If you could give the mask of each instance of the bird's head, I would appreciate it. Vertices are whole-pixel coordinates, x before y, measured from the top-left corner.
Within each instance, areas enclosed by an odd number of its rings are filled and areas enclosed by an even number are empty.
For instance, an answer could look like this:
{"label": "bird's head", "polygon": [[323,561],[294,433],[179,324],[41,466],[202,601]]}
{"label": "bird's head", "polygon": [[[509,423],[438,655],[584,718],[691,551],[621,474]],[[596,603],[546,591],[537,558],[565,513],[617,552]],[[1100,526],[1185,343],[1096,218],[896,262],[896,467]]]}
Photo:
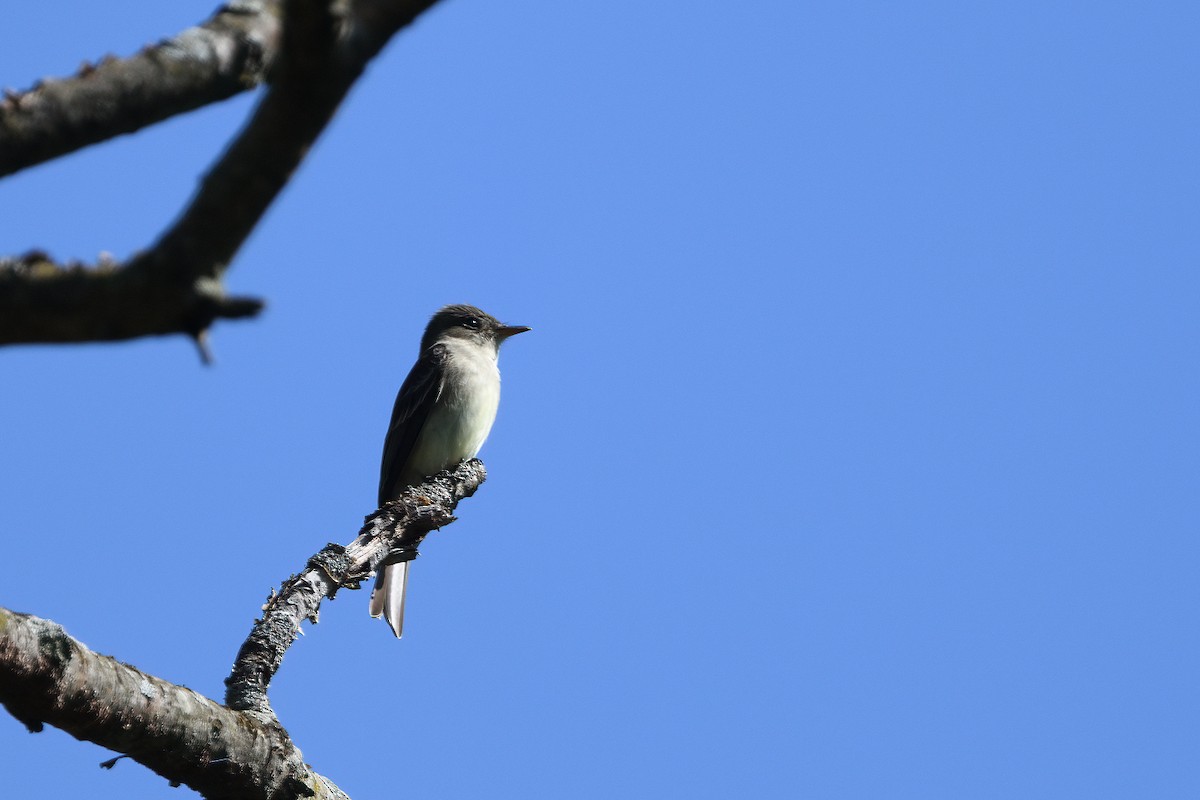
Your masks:
{"label": "bird's head", "polygon": [[460,338],[475,341],[481,344],[490,345],[498,350],[501,343],[510,336],[530,330],[530,327],[506,325],[477,307],[462,304],[444,306],[433,316],[428,324],[421,342],[422,352],[444,337]]}

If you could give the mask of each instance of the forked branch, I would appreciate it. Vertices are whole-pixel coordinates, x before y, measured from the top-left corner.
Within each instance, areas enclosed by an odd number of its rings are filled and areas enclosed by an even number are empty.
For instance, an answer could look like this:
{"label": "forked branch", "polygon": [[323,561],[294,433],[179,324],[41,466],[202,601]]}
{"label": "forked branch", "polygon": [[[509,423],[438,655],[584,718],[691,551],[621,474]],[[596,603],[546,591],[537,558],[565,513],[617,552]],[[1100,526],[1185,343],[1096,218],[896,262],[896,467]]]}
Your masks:
{"label": "forked branch", "polygon": [[346,796],[332,782],[312,771],[269,705],[266,689],[305,619],[316,622],[322,600],[344,587],[355,588],[394,550],[416,550],[427,533],[454,521],[453,511],[461,499],[471,496],[487,476],[482,462],[473,459],[405,491],[401,497],[368,516],[358,536],[348,545],[329,544],[310,559],[304,569],[272,594],[238,654],[227,684],[226,706],[92,650],[71,637],[55,622],[0,609],[0,704],[34,733],[47,724],[130,757],[177,785],[185,784],[211,799],[246,798],[269,800],[309,797],[343,800]]}

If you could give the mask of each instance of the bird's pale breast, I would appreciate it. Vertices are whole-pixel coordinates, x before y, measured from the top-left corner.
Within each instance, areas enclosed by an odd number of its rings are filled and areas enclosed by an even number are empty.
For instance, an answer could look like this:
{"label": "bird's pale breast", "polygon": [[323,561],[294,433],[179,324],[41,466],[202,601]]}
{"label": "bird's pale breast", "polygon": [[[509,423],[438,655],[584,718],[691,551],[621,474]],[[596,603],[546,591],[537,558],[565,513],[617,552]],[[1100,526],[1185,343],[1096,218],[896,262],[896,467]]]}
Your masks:
{"label": "bird's pale breast", "polygon": [[497,413],[500,391],[500,378],[494,353],[465,343],[449,342],[450,356],[446,365],[447,372],[444,393],[434,405],[415,445],[407,470],[421,477],[451,468],[463,460],[476,456],[489,434]]}

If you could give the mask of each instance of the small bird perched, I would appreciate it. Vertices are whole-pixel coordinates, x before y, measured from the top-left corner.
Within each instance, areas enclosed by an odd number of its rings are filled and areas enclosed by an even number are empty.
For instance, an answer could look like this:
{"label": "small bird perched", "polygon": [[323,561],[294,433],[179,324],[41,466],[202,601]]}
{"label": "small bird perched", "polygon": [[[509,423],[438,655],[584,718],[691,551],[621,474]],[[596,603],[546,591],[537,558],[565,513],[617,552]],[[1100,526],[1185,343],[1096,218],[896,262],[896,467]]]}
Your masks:
{"label": "small bird perched", "polygon": [[[421,342],[419,358],[404,381],[397,396],[383,450],[378,500],[380,506],[398,497],[403,490],[442,470],[450,469],[477,454],[489,434],[497,412],[500,392],[500,376],[497,365],[499,347],[508,337],[531,329],[525,326],[506,326],[482,310],[469,305],[448,305],[437,312],[428,323]],[[388,564],[379,570],[370,601],[370,616],[384,616],[398,639],[402,634],[408,561]]]}

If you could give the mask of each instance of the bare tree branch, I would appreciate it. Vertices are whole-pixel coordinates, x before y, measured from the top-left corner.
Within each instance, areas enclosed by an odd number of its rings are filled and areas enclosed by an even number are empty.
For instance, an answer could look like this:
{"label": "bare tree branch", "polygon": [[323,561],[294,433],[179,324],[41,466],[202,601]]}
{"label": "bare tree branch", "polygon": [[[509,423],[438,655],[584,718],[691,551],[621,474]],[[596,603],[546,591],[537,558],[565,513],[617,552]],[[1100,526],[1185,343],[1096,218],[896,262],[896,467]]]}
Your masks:
{"label": "bare tree branch", "polygon": [[209,799],[321,797],[346,798],[334,785],[309,769],[284,729],[222,706],[187,689],[142,672],[113,658],[95,653],[68,635],[57,623],[0,609],[0,703],[35,733],[47,722],[80,739],[121,752],[177,785],[186,784]]}
{"label": "bare tree branch", "polygon": [[58,265],[43,253],[34,252],[15,258],[0,258],[0,344],[29,343],[56,343],[124,340],[143,336],[185,333],[198,338],[216,319],[236,319],[257,315],[264,305],[258,298],[225,296],[221,282],[198,273],[192,280],[151,268],[153,263],[144,258],[123,266],[117,262],[103,260],[93,269],[77,263]]}
{"label": "bare tree branch", "polygon": [[358,537],[347,546],[330,544],[310,559],[305,570],[284,583],[279,592],[273,592],[238,654],[230,676],[226,680],[226,703],[230,708],[254,713],[264,720],[274,720],[267,698],[267,689],[287,650],[299,635],[301,622],[306,619],[316,624],[321,600],[332,596],[343,586],[356,588],[390,555],[414,553],[427,534],[454,521],[453,511],[459,501],[472,495],[486,478],[486,469],[478,459],[462,462],[453,472],[444,472],[404,491],[399,498],[368,516]]}
{"label": "bare tree branch", "polygon": [[331,544],[310,558],[304,571],[284,582],[279,592],[273,592],[237,657],[227,684],[226,706],[86,648],[53,622],[0,608],[0,704],[34,733],[48,723],[76,737],[121,752],[178,785],[185,784],[211,799],[258,798],[265,800],[306,797],[348,800],[338,787],[311,770],[268,704],[267,688],[305,619],[316,623],[321,602],[343,587],[356,588],[387,558],[412,557],[427,533],[454,521],[453,512],[459,501],[472,495],[487,476],[482,462],[473,459],[405,491],[399,498],[368,516],[358,536],[347,546]]}
{"label": "bare tree branch", "polygon": [[281,0],[244,0],[223,6],[210,20],[125,59],[107,57],[95,65],[85,64],[76,75],[66,79],[48,79],[23,92],[7,91],[0,103],[0,177],[203,106],[225,99],[261,83],[279,47]]}
{"label": "bare tree branch", "polygon": [[152,247],[123,264],[110,262],[88,269],[79,264],[57,265],[42,253],[0,260],[0,344],[125,340],[142,336],[184,333],[199,341],[215,320],[255,316],[264,304],[255,298],[226,298],[222,278],[231,260],[296,169],[367,64],[393,35],[436,1],[402,2],[395,0],[360,0],[351,6],[352,16],[345,16],[347,4],[325,0],[284,0],[283,45],[273,69],[272,85],[247,125],[202,181],[199,191],[180,217]]}

